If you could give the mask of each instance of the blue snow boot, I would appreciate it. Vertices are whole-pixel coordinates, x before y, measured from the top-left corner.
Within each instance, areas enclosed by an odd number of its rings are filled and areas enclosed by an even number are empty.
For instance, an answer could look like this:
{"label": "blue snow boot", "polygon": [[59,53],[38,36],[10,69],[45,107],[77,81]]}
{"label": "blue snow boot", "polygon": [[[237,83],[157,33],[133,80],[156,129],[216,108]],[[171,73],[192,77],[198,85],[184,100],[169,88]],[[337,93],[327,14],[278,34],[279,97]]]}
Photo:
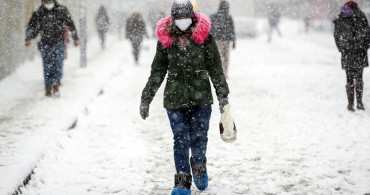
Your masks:
{"label": "blue snow boot", "polygon": [[193,162],[193,158],[190,159],[191,165],[191,166],[193,174],[193,179],[196,186],[199,190],[205,190],[208,186],[208,177],[206,165],[207,161],[206,159],[201,163],[196,164]]}
{"label": "blue snow boot", "polygon": [[172,195],[191,195],[191,190],[190,190],[192,182],[192,178],[191,174],[181,173],[177,174],[175,174],[175,186],[171,194]]}

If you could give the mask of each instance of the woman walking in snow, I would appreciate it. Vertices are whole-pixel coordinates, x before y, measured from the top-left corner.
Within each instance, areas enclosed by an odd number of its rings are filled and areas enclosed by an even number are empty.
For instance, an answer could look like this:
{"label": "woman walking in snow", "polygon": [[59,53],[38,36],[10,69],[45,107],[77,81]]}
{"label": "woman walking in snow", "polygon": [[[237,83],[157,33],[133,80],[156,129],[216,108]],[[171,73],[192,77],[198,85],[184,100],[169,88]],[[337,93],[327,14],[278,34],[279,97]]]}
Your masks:
{"label": "woman walking in snow", "polygon": [[141,47],[142,42],[144,38],[144,36],[148,37],[147,31],[146,30],[146,26],[144,18],[141,13],[137,12],[135,12],[129,16],[127,20],[126,29],[126,38],[130,40],[132,44],[133,49],[133,53],[136,65],[137,64],[138,64]]}
{"label": "woman walking in snow", "polygon": [[96,17],[96,24],[99,37],[101,41],[101,48],[104,49],[105,47],[105,45],[106,35],[109,29],[110,25],[110,21],[106,10],[104,6],[101,6],[98,11],[98,13]]}
{"label": "woman walking in snow", "polygon": [[363,68],[369,66],[367,50],[370,48],[370,28],[365,15],[360,9],[355,1],[349,1],[342,7],[341,12],[338,17],[334,22],[335,26],[335,30],[334,35],[337,46],[342,55],[342,68],[346,71],[347,81],[346,89],[347,93],[348,103],[347,110],[354,112],[354,104],[355,94],[356,92],[357,107],[360,111],[365,109],[362,101],[363,91]]}
{"label": "woman walking in snow", "polygon": [[31,40],[36,38],[40,34],[42,40],[38,43],[38,47],[41,52],[43,67],[45,90],[45,96],[50,97],[55,96],[59,97],[60,93],[59,89],[63,75],[63,71],[65,52],[66,47],[65,42],[65,30],[68,29],[72,34],[76,48],[79,44],[77,32],[71,16],[67,8],[59,3],[55,0],[41,0],[42,4],[33,14],[27,26],[25,44],[27,47],[31,45]]}
{"label": "woman walking in snow", "polygon": [[276,2],[272,2],[268,7],[269,9],[267,15],[268,13],[268,22],[269,26],[268,33],[268,40],[269,44],[272,40],[272,36],[274,31],[274,29],[281,38],[282,36],[282,34],[279,27],[281,15],[281,9],[280,11],[279,6]]}
{"label": "woman walking in snow", "polygon": [[[194,13],[192,3],[188,0],[175,1],[172,7],[171,15],[161,20],[158,24],[156,34],[159,40],[157,47],[157,51],[152,64],[152,68],[150,76],[141,96],[140,114],[144,120],[149,116],[149,106],[168,72],[168,76],[164,96],[164,106],[167,110],[168,115],[174,138],[174,157],[176,169],[175,180],[175,186],[172,192],[173,195],[177,194],[186,195],[191,194],[190,188],[192,184],[192,178],[198,190],[204,190],[208,185],[207,162],[206,155],[208,138],[207,134],[209,127],[209,121],[211,116],[213,100],[209,78],[210,77],[215,88],[220,107],[221,108],[228,104],[228,98],[229,90],[222,67],[221,59],[214,38],[210,33],[211,23],[205,14],[198,13]],[[191,158],[188,151],[191,150]]]}

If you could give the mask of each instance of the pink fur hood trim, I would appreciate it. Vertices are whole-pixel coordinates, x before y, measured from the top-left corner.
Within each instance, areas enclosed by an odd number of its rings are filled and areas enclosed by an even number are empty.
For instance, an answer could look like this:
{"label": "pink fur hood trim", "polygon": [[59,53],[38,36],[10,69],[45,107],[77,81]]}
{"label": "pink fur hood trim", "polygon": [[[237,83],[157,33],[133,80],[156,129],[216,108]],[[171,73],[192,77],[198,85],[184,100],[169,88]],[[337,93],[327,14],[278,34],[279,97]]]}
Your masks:
{"label": "pink fur hood trim", "polygon": [[[209,35],[210,33],[211,27],[211,23],[207,16],[205,14],[199,13],[195,13],[194,20],[195,18],[196,24],[192,33],[191,39],[200,45],[204,43]],[[172,16],[171,15],[167,17],[160,20],[157,24],[156,36],[164,48],[171,48],[174,41],[174,38],[170,36],[169,32],[168,25],[172,20]]]}

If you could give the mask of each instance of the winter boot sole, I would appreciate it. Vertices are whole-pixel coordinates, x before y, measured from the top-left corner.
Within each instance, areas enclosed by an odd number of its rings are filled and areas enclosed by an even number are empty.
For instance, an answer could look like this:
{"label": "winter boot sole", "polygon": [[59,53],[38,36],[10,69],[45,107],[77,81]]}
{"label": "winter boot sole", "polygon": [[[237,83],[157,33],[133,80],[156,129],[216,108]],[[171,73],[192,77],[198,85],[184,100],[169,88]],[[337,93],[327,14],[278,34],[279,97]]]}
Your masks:
{"label": "winter boot sole", "polygon": [[186,189],[177,188],[173,189],[173,190],[171,194],[172,195],[191,195],[191,191],[190,189]]}

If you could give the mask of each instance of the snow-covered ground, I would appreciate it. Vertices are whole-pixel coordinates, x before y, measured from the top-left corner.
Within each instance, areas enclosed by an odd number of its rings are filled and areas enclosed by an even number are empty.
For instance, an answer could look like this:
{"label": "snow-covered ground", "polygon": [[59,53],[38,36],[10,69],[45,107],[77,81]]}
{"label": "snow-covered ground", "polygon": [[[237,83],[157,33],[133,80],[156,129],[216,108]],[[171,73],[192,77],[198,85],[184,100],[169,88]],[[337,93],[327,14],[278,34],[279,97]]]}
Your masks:
{"label": "snow-covered ground", "polygon": [[[223,143],[218,133],[219,112],[215,104],[209,135],[208,162],[210,185],[206,191],[200,192],[193,187],[193,193],[207,195],[252,194],[370,194],[370,111],[350,113],[346,110],[345,75],[340,66],[340,56],[335,47],[331,34],[299,34],[298,24],[292,21],[284,21],[282,28],[284,37],[268,44],[266,35],[254,40],[238,40],[237,49],[232,52],[229,85],[231,90],[230,101],[238,130],[238,140],[233,144]],[[23,195],[53,195],[150,194],[170,194],[173,184],[174,167],[172,147],[172,134],[162,101],[163,85],[151,106],[149,119],[143,121],[139,115],[140,95],[148,77],[155,47],[155,40],[145,42],[140,65],[136,67],[132,61],[130,44],[125,41],[119,42],[115,37],[111,37],[106,51],[100,53],[97,40],[92,40],[89,55],[89,65],[87,69],[78,68],[77,50],[72,50],[71,58],[67,61],[61,99],[47,99],[42,96],[43,91],[40,63],[39,59],[24,65],[13,75],[0,82],[0,194],[7,194],[16,188],[35,166],[34,173],[28,185],[21,189]],[[364,76],[365,86],[364,102],[370,109],[370,79],[367,69]],[[77,120],[76,128],[68,129]]]}

